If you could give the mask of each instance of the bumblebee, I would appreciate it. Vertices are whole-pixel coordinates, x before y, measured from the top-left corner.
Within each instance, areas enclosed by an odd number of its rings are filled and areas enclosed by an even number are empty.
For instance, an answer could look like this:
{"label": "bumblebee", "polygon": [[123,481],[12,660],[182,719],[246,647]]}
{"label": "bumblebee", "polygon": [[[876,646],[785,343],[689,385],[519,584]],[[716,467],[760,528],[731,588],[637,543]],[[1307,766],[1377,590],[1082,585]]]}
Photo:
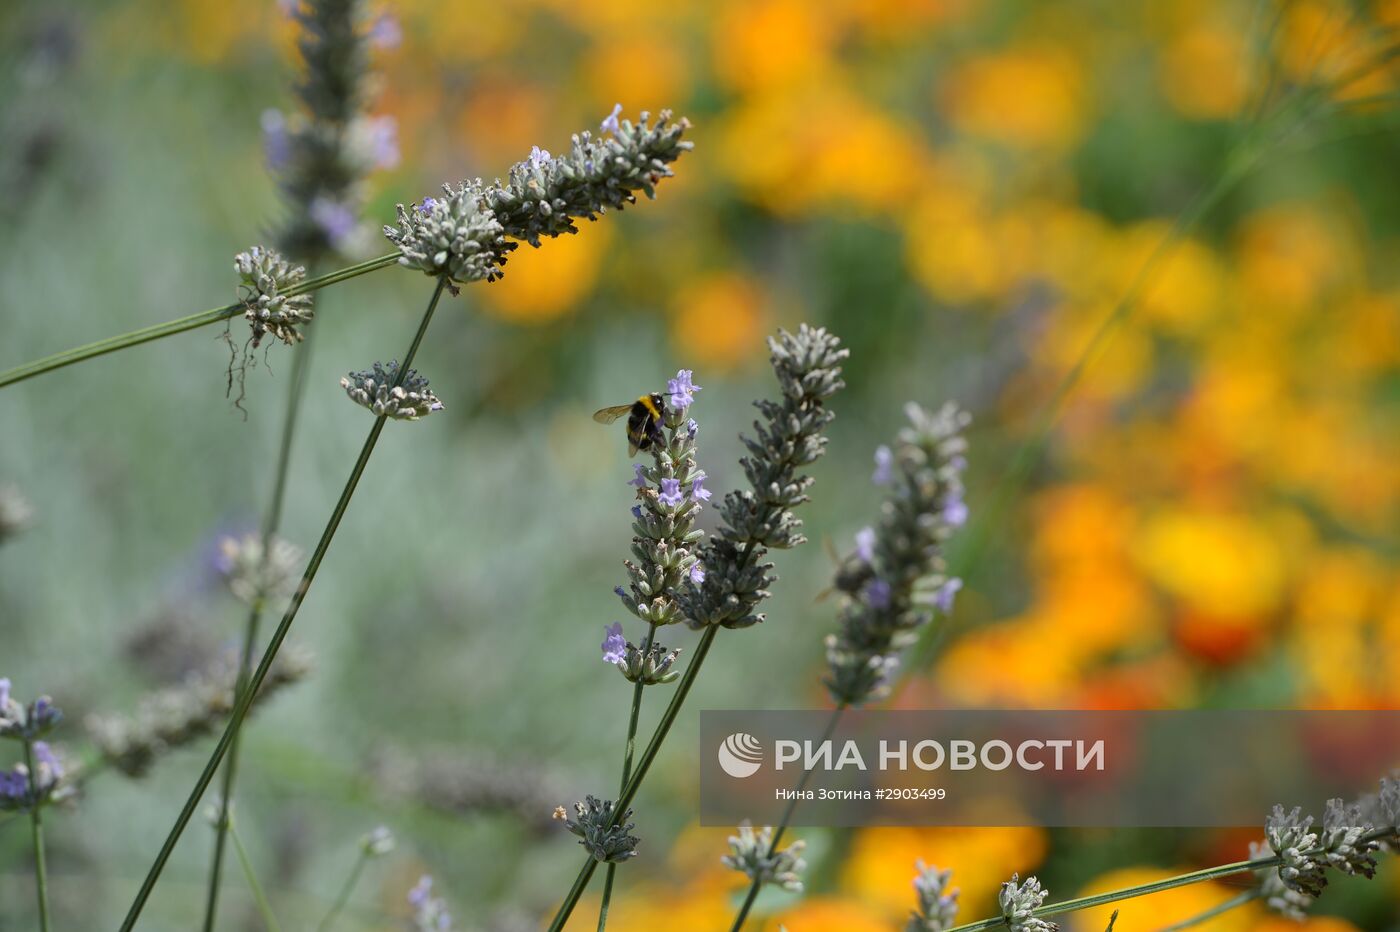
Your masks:
{"label": "bumblebee", "polygon": [[593,420],[608,425],[624,415],[628,417],[626,431],[629,443],[629,456],[635,456],[638,451],[650,449],[654,445],[664,444],[661,422],[665,415],[665,400],[662,393],[653,392],[639,397],[636,401],[626,404],[602,408],[593,414]]}

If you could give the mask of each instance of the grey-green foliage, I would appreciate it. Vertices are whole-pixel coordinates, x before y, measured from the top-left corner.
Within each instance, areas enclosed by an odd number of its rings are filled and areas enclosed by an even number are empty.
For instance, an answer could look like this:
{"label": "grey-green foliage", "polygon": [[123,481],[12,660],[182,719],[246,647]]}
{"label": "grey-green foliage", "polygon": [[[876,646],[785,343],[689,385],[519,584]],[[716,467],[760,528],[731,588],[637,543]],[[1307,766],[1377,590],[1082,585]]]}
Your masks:
{"label": "grey-green foliage", "polygon": [[793,509],[809,500],[806,492],[815,480],[800,471],[822,456],[828,439],[822,434],[834,415],[826,406],[827,400],[844,386],[840,365],[848,355],[838,339],[823,328],[811,328],[804,324],[795,335],[784,331],[769,340],[771,361],[781,389],[781,399],[754,402],[763,416],[754,422],[755,436],[742,438],[749,452],[741,461],[751,487],[727,493],[720,508],[722,523],[702,550],[701,559],[706,574],[702,584],[686,584],[679,596],[689,624],[696,628],[714,625],[740,629],[762,621],[764,616],[756,611],[774,580],[772,565],[763,560],[768,550],[794,547],[805,540]]}
{"label": "grey-green foliage", "polygon": [[[104,763],[131,777],[143,777],[156,761],[171,751],[211,734],[223,726],[232,710],[238,669],[236,658],[225,658],[208,670],[193,676],[181,685],[154,693],[141,700],[134,715],[107,713],[89,715],[85,723],[86,730],[100,752]],[[308,654],[294,648],[284,648],[254,699],[254,709],[276,692],[304,678],[311,671]]]}
{"label": "grey-green foliage", "polygon": [[828,673],[824,681],[835,702],[854,705],[885,694],[900,652],[914,641],[917,630],[932,619],[935,609],[947,612],[959,582],[947,577],[943,549],[947,540],[965,519],[961,474],[966,446],[962,433],[970,417],[951,403],[933,414],[912,403],[905,407],[909,425],[900,431],[884,478],[890,488],[875,529],[865,531],[867,552],[859,552],[845,559],[836,573],[836,588],[842,592],[838,633],[827,637]]}

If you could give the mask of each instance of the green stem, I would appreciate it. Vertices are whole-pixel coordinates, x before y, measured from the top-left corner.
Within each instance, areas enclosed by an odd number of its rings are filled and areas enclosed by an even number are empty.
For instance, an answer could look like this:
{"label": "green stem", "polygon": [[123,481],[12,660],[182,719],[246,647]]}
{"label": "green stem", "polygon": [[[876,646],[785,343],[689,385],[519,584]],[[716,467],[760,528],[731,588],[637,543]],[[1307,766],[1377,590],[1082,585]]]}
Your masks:
{"label": "green stem", "polygon": [[48,932],[50,925],[48,903],[46,861],[42,823],[42,806],[33,751],[33,742],[27,738],[23,742],[25,762],[28,772],[33,851],[40,927],[41,932]]}
{"label": "green stem", "polygon": [[[291,453],[308,371],[315,330],[311,329],[295,355],[290,378],[275,473],[273,492],[264,521],[261,538],[260,574],[265,577],[269,566],[274,539],[280,525],[289,473]],[[204,928],[205,932],[212,932],[215,926],[225,844],[236,777],[242,731],[234,734],[225,766],[215,844],[208,883]],[[265,602],[261,594],[253,602],[247,617],[234,695],[236,701],[247,685]]]}
{"label": "green stem", "polygon": [[[387,416],[377,417],[290,603],[242,695],[237,698],[230,720],[142,884],[121,926],[121,932],[131,932],[174,848],[229,748],[282,645],[328,550],[381,433]],[[399,369],[398,383],[405,377],[420,345],[447,283],[444,278],[439,280],[411,345]]]}
{"label": "green stem", "polygon": [[237,831],[229,821],[228,826],[228,834],[231,839],[238,859],[265,925],[270,932],[280,932],[280,927],[273,913],[269,902],[253,868],[245,847]]}
{"label": "green stem", "polygon": [[[719,630],[719,626],[707,626],[697,645],[695,657],[678,683],[677,690],[637,763],[636,769],[620,796],[614,808],[614,825],[631,803],[675,720]],[[559,932],[567,921],[597,867],[598,862],[590,856],[580,871],[549,927],[549,932]]]}
{"label": "green stem", "polygon": [[333,923],[345,906],[357,883],[359,877],[369,858],[368,852],[362,849],[345,883],[342,887],[336,899],[327,913],[317,926],[317,932],[328,932]]}
{"label": "green stem", "polygon": [[[625,790],[631,773],[635,747],[635,741],[644,687],[643,682],[639,679],[634,685],[629,722],[626,739],[622,773],[619,789],[619,795]],[[597,928],[598,932],[605,931],[617,864],[611,861],[606,870],[604,891],[601,903]],[[644,659],[653,644],[657,625],[650,623],[641,651]]]}
{"label": "green stem", "polygon": [[1261,893],[1258,889],[1252,889],[1244,892],[1194,916],[1158,930],[1158,932],[1178,932],[1196,926],[1228,911],[1248,903],[1260,897]]}
{"label": "green stem", "polygon": [[[799,799],[813,773],[812,769],[805,769],[796,787],[796,791],[790,799],[776,828],[766,853],[770,859],[776,852],[798,804]],[[731,928],[731,932],[739,932],[743,925],[762,887],[762,880],[756,877],[752,881],[747,895],[738,912]],[[847,707],[844,702],[834,708],[818,744],[822,743],[830,739]]]}
{"label": "green stem", "polygon": [[[0,388],[82,361],[177,334],[231,318],[242,312],[244,304],[236,303],[204,311],[164,323],[150,326],[50,355],[0,373]],[[310,279],[287,289],[286,294],[291,295],[311,292],[391,265],[398,261],[400,253],[395,252]]]}

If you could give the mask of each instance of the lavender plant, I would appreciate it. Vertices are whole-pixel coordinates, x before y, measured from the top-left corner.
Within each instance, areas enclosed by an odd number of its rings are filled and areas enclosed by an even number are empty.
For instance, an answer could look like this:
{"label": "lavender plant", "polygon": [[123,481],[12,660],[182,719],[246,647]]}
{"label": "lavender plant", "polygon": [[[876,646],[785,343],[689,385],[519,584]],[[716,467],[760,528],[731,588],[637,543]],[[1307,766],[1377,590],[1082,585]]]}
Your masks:
{"label": "lavender plant", "polygon": [[953,926],[958,912],[958,888],[950,888],[951,870],[940,870],[935,866],[927,866],[920,860],[916,865],[916,875],[913,881],[916,893],[917,907],[913,910],[905,927],[905,932],[945,932]]}
{"label": "lavender plant", "polygon": [[[699,426],[688,414],[701,387],[694,384],[692,370],[681,369],[668,383],[667,404],[649,444],[652,467],[634,463],[633,485],[637,502],[631,509],[633,519],[632,558],[624,561],[629,583],[614,590],[627,610],[648,625],[640,646],[624,639],[620,622],[609,626],[602,648],[604,660],[617,667],[625,679],[634,684],[618,793],[624,792],[632,772],[637,728],[645,687],[673,682],[681,674],[673,668],[679,653],[655,642],[657,628],[683,621],[678,597],[683,584],[703,581],[706,573],[694,553],[704,534],[694,524],[711,493],[704,489],[705,473],[697,466],[695,442]],[[601,857],[608,864],[598,927],[605,927],[618,862],[626,858]],[[599,818],[612,822],[611,803]],[[636,838],[632,838],[627,857],[635,853]]]}
{"label": "lavender plant", "polygon": [[0,811],[28,812],[30,818],[37,904],[41,932],[48,932],[50,927],[47,870],[43,824],[43,809],[67,796],[68,790],[63,781],[64,769],[58,757],[44,739],[62,719],[62,713],[46,695],[25,704],[16,701],[11,695],[12,685],[8,678],[0,678],[0,738],[18,741],[22,749],[22,762],[7,771],[0,771]]}
{"label": "lavender plant", "polygon": [[[829,739],[846,709],[886,695],[901,652],[915,641],[918,630],[931,622],[936,611],[948,615],[962,581],[948,575],[943,550],[947,539],[968,520],[961,475],[966,466],[963,432],[970,417],[950,403],[932,415],[911,401],[904,409],[909,425],[898,433],[894,447],[877,447],[872,481],[888,490],[877,525],[857,532],[855,551],[839,562],[833,586],[840,594],[838,632],[826,638],[828,670],[824,682],[835,704],[823,737]],[[805,771],[769,843],[768,856],[773,858],[812,771]],[[764,882],[752,874],[750,887],[731,928],[735,932],[742,928]]]}
{"label": "lavender plant", "polygon": [[[300,108],[289,120],[276,110],[265,111],[262,117],[268,166],[276,175],[288,210],[277,237],[281,249],[299,261],[315,265],[333,253],[355,251],[363,232],[359,212],[366,177],[374,170],[397,164],[396,124],[391,116],[369,117],[364,111],[369,95],[369,48],[373,40],[365,0],[293,0],[287,9],[300,26],[298,47],[305,70],[296,90]],[[276,250],[255,246],[234,259],[242,281],[244,315],[251,329],[250,346],[256,348],[268,332],[289,347],[301,343],[314,314],[312,293],[306,290],[306,267],[287,260]],[[288,387],[272,491],[261,530],[257,575],[260,579],[245,622],[237,690],[247,689],[263,608],[291,596],[269,587],[267,577],[278,571],[277,539],[311,350],[309,343],[295,355]],[[215,927],[230,804],[235,791],[239,747],[235,733],[222,785],[222,805],[211,864],[203,929],[209,932]],[[236,356],[231,343],[228,391],[234,387]],[[240,393],[235,404],[241,408],[243,367],[239,367]]]}
{"label": "lavender plant", "polygon": [[[123,930],[132,929],[186,825],[237,735],[251,703],[266,678],[322,562],[388,419],[404,407],[386,404],[379,411],[328,522],[274,634],[237,698],[226,728],[142,884],[122,925]],[[684,120],[671,124],[667,114],[652,128],[645,113],[637,127],[625,120],[618,124],[619,137],[599,149],[611,153],[607,166],[594,165],[594,173],[569,179],[553,192],[558,209],[572,216],[591,216],[635,200],[634,190],[653,192],[653,185],[671,172],[665,160],[673,160],[690,147],[678,138],[688,124]],[[444,255],[431,268],[437,284],[413,339],[387,391],[387,400],[400,400],[408,395],[403,386],[444,291],[455,288],[453,275],[471,266],[479,244],[469,237],[455,237],[436,245]],[[488,223],[493,214],[483,199],[463,198],[457,208],[463,217],[475,217],[469,224]],[[429,225],[412,223],[399,231],[405,239],[425,248],[434,232]],[[623,159],[618,153],[637,150],[650,145],[646,158]],[[572,226],[556,226],[544,232],[550,236],[572,230]],[[499,267],[512,244],[499,244]],[[210,890],[217,890],[218,850]],[[211,892],[206,924],[212,923],[214,896]],[[669,140],[664,147],[653,146],[654,140]],[[246,656],[252,658],[250,632]],[[463,191],[470,187],[465,182],[458,190]]]}
{"label": "lavender plant", "polygon": [[[813,479],[800,471],[821,457],[827,444],[823,432],[833,416],[825,402],[844,386],[839,374],[847,353],[833,334],[803,324],[795,335],[784,331],[769,339],[770,361],[781,390],[781,399],[754,402],[763,417],[754,423],[755,436],[742,438],[749,452],[740,463],[752,487],[727,493],[720,508],[721,526],[699,549],[697,574],[687,546],[669,544],[663,561],[659,538],[649,536],[650,545],[633,550],[639,561],[654,560],[663,572],[657,577],[642,564],[632,574],[633,591],[621,590],[618,595],[640,616],[641,606],[650,601],[647,618],[681,619],[702,633],[694,658],[679,680],[674,695],[614,804],[608,826],[618,827],[675,720],[719,630],[754,626],[765,618],[757,610],[774,579],[772,564],[762,562],[770,548],[794,547],[805,541],[793,509],[806,502]],[[700,473],[649,473],[643,470],[635,478],[640,495],[655,496],[658,504],[680,515],[708,497]],[[552,932],[563,928],[597,867],[598,860],[589,856],[549,925]],[[689,408],[696,390],[690,371],[682,370],[668,387],[677,408]],[[667,580],[665,570],[684,576],[658,606],[651,579]],[[603,644],[612,661],[625,660],[626,642],[618,634]],[[666,524],[633,526],[639,535],[674,530]],[[685,420],[685,444],[692,442],[699,429]],[[676,443],[680,417],[669,435],[668,447]],[[649,490],[650,479],[658,482],[657,490]],[[671,613],[672,598],[680,612]]]}

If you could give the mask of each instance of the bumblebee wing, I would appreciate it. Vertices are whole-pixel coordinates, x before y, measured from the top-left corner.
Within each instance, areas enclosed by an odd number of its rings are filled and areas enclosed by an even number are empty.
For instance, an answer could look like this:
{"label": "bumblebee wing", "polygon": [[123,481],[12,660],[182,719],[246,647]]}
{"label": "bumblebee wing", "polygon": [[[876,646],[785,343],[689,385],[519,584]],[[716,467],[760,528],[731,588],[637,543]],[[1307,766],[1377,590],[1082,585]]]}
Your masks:
{"label": "bumblebee wing", "polygon": [[629,458],[635,457],[640,448],[639,444],[635,438],[629,435]]}
{"label": "bumblebee wing", "polygon": [[593,415],[593,420],[599,423],[608,424],[612,423],[621,417],[628,414],[631,410],[633,405],[629,402],[628,404],[606,407],[596,411]]}

